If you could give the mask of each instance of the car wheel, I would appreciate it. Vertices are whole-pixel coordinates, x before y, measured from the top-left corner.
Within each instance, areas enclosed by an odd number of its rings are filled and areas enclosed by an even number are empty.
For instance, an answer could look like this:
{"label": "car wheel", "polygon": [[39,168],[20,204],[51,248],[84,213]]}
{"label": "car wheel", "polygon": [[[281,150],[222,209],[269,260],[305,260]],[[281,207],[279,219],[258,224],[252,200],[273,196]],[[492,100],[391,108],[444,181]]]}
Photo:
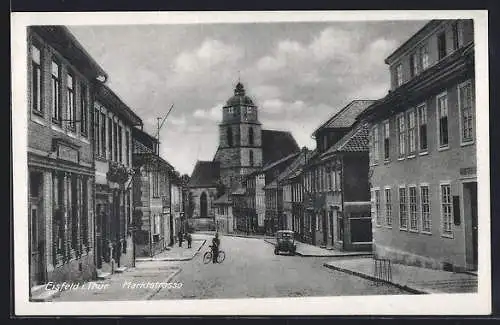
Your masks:
{"label": "car wheel", "polygon": [[274,254],[277,255],[278,255],[278,249],[274,249]]}

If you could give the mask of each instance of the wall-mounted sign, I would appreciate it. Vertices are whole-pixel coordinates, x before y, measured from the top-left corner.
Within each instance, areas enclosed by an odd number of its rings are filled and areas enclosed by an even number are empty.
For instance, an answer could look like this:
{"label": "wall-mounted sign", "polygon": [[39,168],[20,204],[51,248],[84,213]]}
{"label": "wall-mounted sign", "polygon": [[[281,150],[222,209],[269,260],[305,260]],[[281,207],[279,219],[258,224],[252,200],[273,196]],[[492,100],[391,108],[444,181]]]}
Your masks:
{"label": "wall-mounted sign", "polygon": [[57,158],[63,160],[69,161],[78,164],[79,162],[79,155],[78,146],[73,145],[69,143],[64,142],[62,139],[54,139],[53,147],[57,154]]}
{"label": "wall-mounted sign", "polygon": [[477,169],[476,167],[468,167],[464,168],[460,168],[460,175],[463,176],[467,176],[476,175]]}

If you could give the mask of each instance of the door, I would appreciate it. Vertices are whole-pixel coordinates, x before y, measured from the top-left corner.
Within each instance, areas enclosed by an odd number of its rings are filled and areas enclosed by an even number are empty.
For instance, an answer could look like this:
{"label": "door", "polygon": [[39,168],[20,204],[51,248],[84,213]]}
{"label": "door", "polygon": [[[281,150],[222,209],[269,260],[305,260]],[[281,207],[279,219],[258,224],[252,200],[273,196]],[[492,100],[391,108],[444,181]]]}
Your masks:
{"label": "door", "polygon": [[322,220],[323,241],[323,242],[325,246],[326,246],[328,242],[328,224],[327,215],[325,210],[322,210],[321,214]]}
{"label": "door", "polygon": [[334,244],[334,213],[331,209],[331,211],[329,211],[329,220],[330,230],[331,243],[330,243],[333,248]]}
{"label": "door", "polygon": [[473,264],[475,269],[477,269],[478,261],[478,231],[477,208],[477,183],[470,183],[469,187],[470,185],[471,207],[472,232],[473,258]]}
{"label": "door", "polygon": [[44,232],[40,194],[42,193],[41,187],[42,185],[42,173],[30,173],[30,186],[29,213],[30,261],[30,274],[31,286],[37,285],[45,282],[45,277],[44,244]]}

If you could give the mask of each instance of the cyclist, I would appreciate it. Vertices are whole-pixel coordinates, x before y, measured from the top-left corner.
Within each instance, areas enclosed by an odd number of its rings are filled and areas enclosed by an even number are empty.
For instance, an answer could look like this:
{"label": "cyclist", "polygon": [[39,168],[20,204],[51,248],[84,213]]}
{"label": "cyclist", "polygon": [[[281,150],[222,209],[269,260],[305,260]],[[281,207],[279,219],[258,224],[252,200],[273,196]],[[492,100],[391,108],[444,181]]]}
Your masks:
{"label": "cyclist", "polygon": [[212,244],[211,247],[212,249],[213,263],[217,263],[217,259],[219,251],[220,244],[220,240],[217,232],[216,231],[215,236],[212,240]]}

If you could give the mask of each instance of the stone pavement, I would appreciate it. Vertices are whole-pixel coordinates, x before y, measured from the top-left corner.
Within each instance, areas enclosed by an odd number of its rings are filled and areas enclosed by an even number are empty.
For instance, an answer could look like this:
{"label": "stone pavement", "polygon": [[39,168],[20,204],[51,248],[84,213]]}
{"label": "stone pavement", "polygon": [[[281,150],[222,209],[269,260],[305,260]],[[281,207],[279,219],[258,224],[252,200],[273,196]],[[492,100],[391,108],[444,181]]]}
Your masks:
{"label": "stone pavement", "polygon": [[355,258],[351,259],[340,259],[325,263],[323,266],[374,281],[390,283],[402,289],[415,293],[468,293],[477,292],[478,281],[476,275],[465,273],[458,273],[393,263],[391,265],[392,279],[382,280],[375,276],[375,267],[373,258]]}
{"label": "stone pavement", "polygon": [[172,266],[163,262],[151,262],[147,263],[140,263],[134,268],[130,268],[123,272],[112,276],[104,280],[91,281],[78,283],[71,283],[74,287],[59,291],[61,292],[50,300],[54,302],[65,301],[100,301],[113,300],[117,301],[121,300],[125,301],[134,300],[149,300],[161,290],[168,290],[165,288],[170,287],[179,286],[180,285],[171,279],[182,270],[177,266]]}
{"label": "stone pavement", "polygon": [[[297,247],[296,251],[296,255],[307,257],[350,257],[371,256],[373,252],[369,251],[361,251],[353,252],[343,251],[332,249],[328,249],[322,248],[312,245],[296,241],[295,242]],[[276,245],[276,239],[264,239],[268,244]]]}
{"label": "stone pavement", "polygon": [[173,246],[166,250],[152,257],[141,257],[136,258],[136,262],[157,261],[185,261],[193,259],[203,246],[207,240],[197,237],[194,233],[193,235],[192,248],[187,248],[187,242],[183,242],[181,247],[178,246],[178,244]]}

